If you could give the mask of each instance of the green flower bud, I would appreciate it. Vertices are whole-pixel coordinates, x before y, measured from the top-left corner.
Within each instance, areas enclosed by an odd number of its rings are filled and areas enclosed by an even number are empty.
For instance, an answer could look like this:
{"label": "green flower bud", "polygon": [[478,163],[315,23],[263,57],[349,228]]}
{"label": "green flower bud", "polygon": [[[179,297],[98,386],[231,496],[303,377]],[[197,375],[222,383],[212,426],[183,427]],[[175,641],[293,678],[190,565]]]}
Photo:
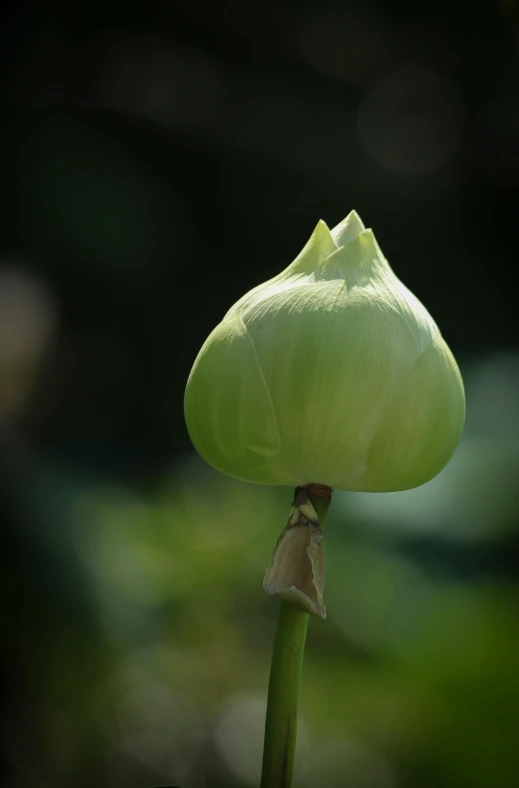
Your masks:
{"label": "green flower bud", "polygon": [[332,231],[321,220],[301,253],[285,271],[249,292],[231,308],[203,345],[191,372],[185,393],[185,417],[191,440],[205,460],[224,473],[254,483],[297,487],[312,483],[353,491],[392,491],[413,488],[433,478],[451,458],[462,431],[465,407],[463,384],[456,362],[429,313],[394,274],[371,232],[354,211]]}

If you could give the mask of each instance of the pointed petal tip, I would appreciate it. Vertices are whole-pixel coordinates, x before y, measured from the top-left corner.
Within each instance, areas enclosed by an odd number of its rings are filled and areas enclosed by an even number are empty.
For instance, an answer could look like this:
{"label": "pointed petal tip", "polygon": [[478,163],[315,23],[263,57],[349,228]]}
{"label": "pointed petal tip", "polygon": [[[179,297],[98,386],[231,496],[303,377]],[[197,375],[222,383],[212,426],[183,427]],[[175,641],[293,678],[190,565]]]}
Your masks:
{"label": "pointed petal tip", "polygon": [[328,242],[331,240],[335,244],[332,233],[326,222],[321,218],[317,223],[312,235],[316,238],[320,240],[325,240]]}
{"label": "pointed petal tip", "polygon": [[305,246],[287,270],[291,272],[311,272],[315,270],[322,261],[338,249],[328,225],[321,219],[317,223],[310,237]]}
{"label": "pointed petal tip", "polygon": [[352,210],[342,222],[332,229],[331,234],[338,247],[344,247],[361,234],[365,230],[365,226],[356,211]]}

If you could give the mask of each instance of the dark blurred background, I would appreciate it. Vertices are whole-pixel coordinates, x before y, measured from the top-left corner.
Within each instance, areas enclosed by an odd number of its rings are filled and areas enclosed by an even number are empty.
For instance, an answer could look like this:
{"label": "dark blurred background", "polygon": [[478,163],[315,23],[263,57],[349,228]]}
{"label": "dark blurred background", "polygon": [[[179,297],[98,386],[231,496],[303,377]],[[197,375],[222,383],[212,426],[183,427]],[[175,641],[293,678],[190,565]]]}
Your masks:
{"label": "dark blurred background", "polygon": [[147,2],[7,2],[1,26],[0,220],[0,383],[1,657],[1,769],[5,788],[135,788],[174,782],[185,788],[258,786],[267,679],[277,604],[262,592],[262,576],[291,502],[291,490],[254,487],[221,477],[194,455],[184,427],[182,405],[185,380],[202,341],[239,295],[285,268],[303,246],[320,217],[333,226],[354,207],[372,228],[396,273],[430,310],[460,363],[467,388],[468,416],[464,438],[453,460],[437,479],[416,491],[383,495],[336,493],[327,531],[327,622],[311,621],[304,675],[296,785],[326,788],[513,788],[519,784],[519,448],[516,224],[519,175],[519,18],[514,0],[467,4],[391,2]]}

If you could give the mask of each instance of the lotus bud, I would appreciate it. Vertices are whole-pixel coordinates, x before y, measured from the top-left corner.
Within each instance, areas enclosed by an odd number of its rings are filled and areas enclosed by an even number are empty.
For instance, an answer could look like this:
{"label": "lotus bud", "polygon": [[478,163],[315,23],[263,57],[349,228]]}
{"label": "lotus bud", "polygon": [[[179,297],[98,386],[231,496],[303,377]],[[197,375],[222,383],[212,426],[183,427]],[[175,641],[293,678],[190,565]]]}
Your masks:
{"label": "lotus bud", "polygon": [[253,483],[302,487],[310,483],[351,491],[392,491],[413,488],[433,478],[451,458],[462,431],[465,407],[463,383],[455,360],[429,313],[393,273],[371,230],[366,228],[354,211],[332,231],[321,220],[300,255],[279,275],[250,291],[234,305],[204,343],[191,371],[185,394],[185,417],[192,443],[207,462],[224,473]]}

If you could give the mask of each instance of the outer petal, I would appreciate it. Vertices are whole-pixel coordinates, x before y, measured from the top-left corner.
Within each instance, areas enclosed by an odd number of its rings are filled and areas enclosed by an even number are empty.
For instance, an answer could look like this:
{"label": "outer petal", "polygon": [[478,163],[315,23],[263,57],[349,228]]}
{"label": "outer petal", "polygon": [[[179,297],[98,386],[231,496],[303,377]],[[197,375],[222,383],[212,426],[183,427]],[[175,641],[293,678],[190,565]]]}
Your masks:
{"label": "outer petal", "polygon": [[462,379],[453,356],[440,334],[420,356],[388,404],[373,439],[368,458],[366,472],[358,480],[354,489],[361,491],[393,491],[417,487],[434,477],[446,464],[454,452],[463,428],[465,413],[465,403]]}
{"label": "outer petal", "polygon": [[346,489],[355,489],[356,480],[365,472],[367,459],[374,434],[391,399],[432,337],[430,326],[425,332],[416,322],[413,331],[388,293],[385,300],[356,287],[349,290],[344,281],[337,280],[330,282],[319,282],[277,294],[249,309],[244,317],[269,388],[280,431],[281,445],[275,463],[284,473],[295,478],[300,485],[313,482]]}
{"label": "outer petal", "polygon": [[199,353],[190,375],[186,389],[184,405],[187,428],[194,445],[207,462],[229,475],[261,483],[295,485],[294,479],[275,473],[272,478],[268,469],[269,461],[278,454],[280,443],[278,426],[270,395],[250,337],[241,319],[237,317],[224,321],[213,331]]}

